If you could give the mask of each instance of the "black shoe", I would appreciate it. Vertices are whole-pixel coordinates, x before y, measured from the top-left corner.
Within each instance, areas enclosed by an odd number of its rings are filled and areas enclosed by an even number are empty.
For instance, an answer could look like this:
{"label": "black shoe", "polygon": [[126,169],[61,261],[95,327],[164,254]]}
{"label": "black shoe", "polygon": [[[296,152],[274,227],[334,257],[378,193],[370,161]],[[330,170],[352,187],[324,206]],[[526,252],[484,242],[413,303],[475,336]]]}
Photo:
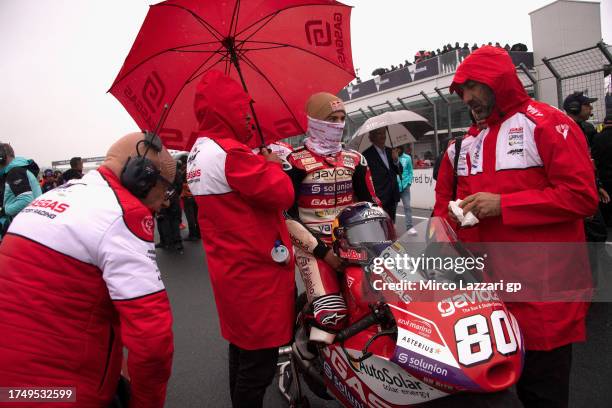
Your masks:
{"label": "black shoe", "polygon": [[162,243],[159,243],[155,245],[155,248],[158,249],[168,249],[168,246],[166,244]]}

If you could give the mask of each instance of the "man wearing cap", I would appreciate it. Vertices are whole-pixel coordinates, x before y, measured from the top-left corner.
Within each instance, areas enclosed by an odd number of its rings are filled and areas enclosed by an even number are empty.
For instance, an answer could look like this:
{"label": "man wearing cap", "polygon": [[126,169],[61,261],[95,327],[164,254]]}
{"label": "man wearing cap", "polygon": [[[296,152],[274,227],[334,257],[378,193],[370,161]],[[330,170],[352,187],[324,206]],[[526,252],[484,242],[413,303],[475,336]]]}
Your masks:
{"label": "man wearing cap", "polygon": [[[581,92],[578,91],[571,94],[564,100],[563,107],[566,112],[580,127],[587,141],[589,147],[592,147],[594,138],[597,133],[595,128],[588,120],[592,115],[592,103],[598,100],[595,98],[590,98],[586,96]],[[600,199],[603,203],[607,203],[610,201],[609,190],[603,186],[598,176],[597,181]],[[595,163],[596,168],[597,170],[597,163]]]}
{"label": "man wearing cap", "polygon": [[[158,144],[159,150],[147,148],[143,133],[134,133],[121,138],[109,148],[103,165],[80,179],[71,181],[37,198],[16,216],[0,246],[0,334],[0,379],[3,387],[72,388],[75,407],[109,407],[119,383],[124,346],[128,351],[127,366],[131,382],[131,408],[163,408],[172,364],[173,341],[170,305],[156,262],[153,235],[154,226],[152,213],[165,206],[172,192],[168,187],[175,176],[175,165],[169,153]],[[139,169],[127,164],[136,162],[145,157],[149,163]]]}
{"label": "man wearing cap", "polygon": [[[332,223],[337,214],[347,206],[355,202],[366,201],[380,204],[376,197],[366,160],[359,152],[343,149],[341,142],[346,114],[343,102],[334,95],[322,91],[311,96],[305,105],[308,121],[307,137],[303,146],[298,148],[287,156],[288,169],[287,173],[292,179],[295,192],[295,200],[288,212],[290,218],[287,223],[292,240],[294,244],[296,261],[305,285],[309,302],[312,302],[316,324],[325,331],[333,331],[340,328],[346,315],[346,305],[340,293],[335,271],[341,268],[341,262],[331,249],[332,231]],[[323,341],[331,341],[332,337],[314,327],[313,332],[320,334]]]}
{"label": "man wearing cap", "polygon": [[[507,278],[539,283],[542,279],[546,288],[566,282],[590,284],[590,272],[585,252],[583,219],[595,213],[598,201],[593,170],[586,141],[578,125],[567,116],[551,106],[531,99],[524,90],[511,59],[504,49],[486,46],[469,55],[458,68],[450,88],[451,92],[456,92],[471,109],[477,121],[486,120],[487,128],[479,131],[468,152],[470,164],[466,180],[469,193],[460,204],[465,214],[471,211],[479,219],[478,238],[487,248],[487,274],[505,274]],[[582,297],[552,301],[561,298],[562,291],[553,293],[558,297],[545,301],[529,287],[525,287],[528,298],[508,305],[508,309],[515,315],[523,334],[526,351],[524,369],[517,386],[518,394],[525,406],[568,407],[572,344],[586,340],[585,320],[588,306]],[[552,256],[544,249],[547,242],[568,243]],[[509,246],[489,244],[501,242],[515,243]],[[518,248],[518,253],[508,253],[508,248]]]}
{"label": "man wearing cap", "polygon": [[591,104],[597,100],[597,98],[590,98],[583,93],[577,91],[566,97],[563,103],[563,108],[568,115],[579,125],[587,140],[589,147],[593,144],[593,137],[596,135],[596,129],[588,120],[592,115],[592,110],[593,108]]}

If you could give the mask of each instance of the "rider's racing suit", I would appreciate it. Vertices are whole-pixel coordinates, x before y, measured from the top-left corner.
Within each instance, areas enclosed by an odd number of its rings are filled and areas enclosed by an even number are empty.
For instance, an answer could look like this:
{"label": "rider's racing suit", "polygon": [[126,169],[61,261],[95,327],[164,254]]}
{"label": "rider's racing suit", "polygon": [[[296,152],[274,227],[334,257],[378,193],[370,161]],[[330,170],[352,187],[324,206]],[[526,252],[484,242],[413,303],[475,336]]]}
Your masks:
{"label": "rider's racing suit", "polygon": [[306,288],[308,301],[312,302],[316,324],[325,329],[336,330],[341,327],[342,321],[347,312],[344,300],[340,294],[336,273],[323,259],[331,248],[332,236],[332,223],[338,213],[347,206],[355,202],[364,201],[380,204],[375,194],[369,170],[365,158],[358,152],[344,149],[333,155],[325,156],[315,153],[302,146],[287,156],[288,167],[287,174],[291,177],[295,192],[295,202],[289,210],[287,224],[291,238],[295,248],[295,258]]}

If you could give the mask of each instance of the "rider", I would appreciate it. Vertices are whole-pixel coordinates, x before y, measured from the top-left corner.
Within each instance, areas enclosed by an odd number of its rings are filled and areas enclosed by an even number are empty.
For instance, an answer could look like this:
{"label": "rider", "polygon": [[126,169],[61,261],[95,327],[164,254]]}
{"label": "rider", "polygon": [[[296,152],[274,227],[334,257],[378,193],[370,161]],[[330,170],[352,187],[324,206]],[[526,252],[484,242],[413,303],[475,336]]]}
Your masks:
{"label": "rider", "polygon": [[[295,193],[295,202],[288,212],[289,218],[287,224],[295,249],[295,258],[306,288],[308,301],[312,303],[316,325],[327,332],[332,332],[340,328],[347,313],[345,302],[340,293],[335,271],[341,270],[342,262],[331,249],[332,221],[341,210],[354,202],[363,201],[373,202],[380,205],[379,201],[376,197],[366,160],[361,154],[353,150],[343,149],[341,142],[346,114],[343,101],[330,93],[322,92],[311,96],[306,105],[308,120],[307,137],[303,146],[298,148],[287,157],[288,167],[287,172],[293,182]],[[334,337],[313,327],[310,338],[330,342]]]}

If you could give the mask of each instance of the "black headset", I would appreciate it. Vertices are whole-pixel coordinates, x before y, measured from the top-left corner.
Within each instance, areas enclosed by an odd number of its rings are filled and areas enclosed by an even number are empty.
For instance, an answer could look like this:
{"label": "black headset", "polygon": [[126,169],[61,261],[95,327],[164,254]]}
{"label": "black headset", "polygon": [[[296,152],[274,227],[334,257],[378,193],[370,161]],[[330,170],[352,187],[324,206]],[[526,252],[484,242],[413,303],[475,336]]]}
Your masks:
{"label": "black headset", "polygon": [[[581,102],[575,99],[568,103],[568,104],[566,108],[567,112],[572,114],[577,115],[581,112],[582,106]],[[571,95],[575,98],[579,97],[583,95],[583,92],[576,91]]]}
{"label": "black headset", "polygon": [[[137,157],[129,157],[123,168],[120,179],[123,186],[135,196],[139,198],[145,198],[150,191],[156,184],[161,171],[155,166],[151,160],[146,157],[150,148],[159,154],[162,150],[162,142],[157,134],[149,132],[144,132],[144,139],[139,141],[136,146]],[[143,142],[146,147],[143,154],[140,153],[140,147]]]}

